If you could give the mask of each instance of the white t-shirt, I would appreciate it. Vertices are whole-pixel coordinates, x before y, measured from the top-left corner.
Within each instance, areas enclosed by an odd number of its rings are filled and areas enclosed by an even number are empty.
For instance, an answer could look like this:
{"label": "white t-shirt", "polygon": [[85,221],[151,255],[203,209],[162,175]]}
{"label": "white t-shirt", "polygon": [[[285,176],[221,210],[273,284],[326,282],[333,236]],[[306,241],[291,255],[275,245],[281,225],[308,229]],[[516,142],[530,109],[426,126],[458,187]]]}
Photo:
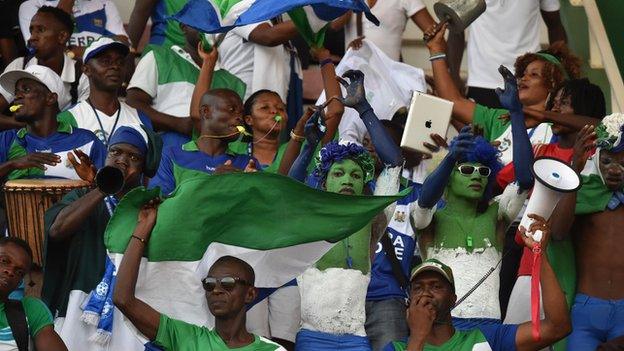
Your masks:
{"label": "white t-shirt", "polygon": [[[69,41],[68,45],[72,45],[82,47],[86,47],[93,41],[102,36],[111,36],[118,35],[127,37],[119,11],[113,2],[109,0],[75,0],[72,15],[76,23],[76,28]],[[19,18],[20,28],[26,43],[30,37],[29,27],[32,18],[41,6],[49,6],[56,7],[60,0],[27,0],[19,7]]]}
{"label": "white t-shirt", "polygon": [[[66,55],[65,55],[63,67],[60,78],[64,82],[65,94],[58,97],[59,106],[62,111],[71,106],[71,92],[70,94],[71,85],[75,80],[76,75],[75,68],[75,60]],[[77,90],[77,94],[78,102],[85,100],[89,97],[89,82],[87,76],[81,73]],[[13,61],[5,68],[4,72],[16,70],[22,70],[24,59],[24,57],[19,57]],[[0,93],[9,104],[15,97],[1,87],[0,88]],[[34,57],[26,63],[26,67],[38,64],[38,58]]]}
{"label": "white t-shirt", "polygon": [[[170,48],[162,48],[167,50],[171,50],[169,57],[176,58],[176,61],[157,62],[154,50],[161,50],[157,48],[151,51],[141,58],[129,83],[128,89],[135,88],[140,89],[149,95],[153,100],[153,108],[160,112],[178,117],[188,117],[192,95],[200,69],[187,52],[175,45]],[[166,67],[166,64],[174,64],[176,67]]]}
{"label": "white t-shirt", "polygon": [[468,67],[468,86],[492,89],[503,86],[503,80],[497,69],[502,64],[514,71],[514,63],[517,57],[528,52],[537,52],[540,48],[540,10],[548,12],[558,11],[560,7],[559,0],[486,0],[487,10],[468,27],[467,53]]}
{"label": "white t-shirt", "polygon": [[[416,13],[426,7],[422,0],[378,0],[370,10],[380,21],[379,27],[369,21],[363,15],[362,20],[362,29],[366,39],[372,42],[382,50],[387,55],[395,61],[399,61],[401,52],[401,43],[403,34],[408,20]],[[357,22],[354,14],[345,29],[345,45],[348,46],[351,41],[357,38]]]}
{"label": "white t-shirt", "polygon": [[120,109],[110,116],[99,110],[93,108],[88,101],[82,101],[70,109],[58,115],[58,119],[62,119],[67,121],[73,126],[92,131],[107,147],[109,138],[116,129],[122,126],[126,126],[135,127],[142,124],[150,126],[152,125],[144,116],[140,116],[139,111],[120,101]]}
{"label": "white t-shirt", "polygon": [[[272,47],[260,45],[249,41],[249,36],[254,29],[262,23],[257,23],[251,25],[236,27],[227,33],[219,48],[219,58],[221,67],[242,80],[246,85],[245,100],[253,93],[261,89],[269,89],[277,92],[283,100],[287,100],[288,84],[290,80],[290,70],[288,64],[288,54],[282,44]],[[257,72],[254,68],[260,68]],[[268,21],[264,23],[272,24]]]}

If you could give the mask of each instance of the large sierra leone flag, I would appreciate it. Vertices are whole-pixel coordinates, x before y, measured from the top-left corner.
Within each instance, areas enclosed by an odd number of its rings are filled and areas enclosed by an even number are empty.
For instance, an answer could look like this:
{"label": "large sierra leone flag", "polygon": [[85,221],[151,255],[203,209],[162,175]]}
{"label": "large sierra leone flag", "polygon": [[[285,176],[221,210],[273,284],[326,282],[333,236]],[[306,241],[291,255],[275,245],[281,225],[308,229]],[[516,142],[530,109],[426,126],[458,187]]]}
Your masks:
{"label": "large sierra leone flag", "polygon": [[[352,196],[330,193],[311,188],[284,176],[267,173],[237,173],[221,175],[210,175],[196,171],[176,169],[177,187],[171,197],[164,200],[158,210],[158,217],[141,264],[136,290],[136,295],[162,313],[195,324],[208,325],[212,323],[201,281],[214,261],[224,255],[233,255],[250,263],[255,270],[257,287],[278,287],[290,281],[312,265],[332,247],[332,243],[347,237],[363,227],[388,205],[405,195],[404,192],[395,196]],[[159,189],[147,190],[140,188],[129,192],[119,204],[107,227],[105,241],[111,259],[118,268],[124,252],[134,230],[140,206],[158,194]],[[127,323],[116,323],[113,328],[127,328]],[[126,335],[116,339],[128,339],[127,332],[121,332]],[[115,320],[121,319],[121,313],[116,313]],[[115,330],[111,341],[115,344]]]}
{"label": "large sierra leone flag", "polygon": [[367,18],[378,26],[379,22],[371,12],[364,0],[190,0],[180,12],[173,16],[174,19],[206,33],[224,32],[232,28],[265,21],[287,12],[304,38],[310,45],[317,46],[322,45],[326,26],[329,22],[339,17],[350,10],[357,12],[364,12]]}

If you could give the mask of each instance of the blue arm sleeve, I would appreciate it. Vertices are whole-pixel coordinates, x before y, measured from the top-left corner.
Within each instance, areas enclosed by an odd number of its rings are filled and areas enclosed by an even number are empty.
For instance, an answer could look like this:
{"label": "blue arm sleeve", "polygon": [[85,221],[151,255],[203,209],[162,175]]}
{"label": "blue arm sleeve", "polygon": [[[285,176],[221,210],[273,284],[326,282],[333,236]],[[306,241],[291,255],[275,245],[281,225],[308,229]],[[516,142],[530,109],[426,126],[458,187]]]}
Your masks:
{"label": "blue arm sleeve", "polygon": [[307,173],[307,168],[311,161],[315,150],[317,146],[307,143],[304,145],[302,150],[294,162],[289,171],[288,175],[292,178],[304,183]]}
{"label": "blue arm sleeve", "polygon": [[510,111],[512,129],[513,147],[513,161],[516,178],[521,190],[529,190],[533,185],[533,176],[531,172],[531,167],[533,163],[533,152],[530,140],[527,133],[524,121],[524,113],[521,111]]}
{"label": "blue arm sleeve", "polygon": [[456,163],[455,158],[449,153],[442,161],[436,169],[427,177],[422,186],[421,192],[418,201],[419,206],[426,208],[433,208],[441,198],[444,192],[444,190],[449,181],[450,176]]}
{"label": "blue arm sleeve", "polygon": [[164,151],[162,155],[161,161],[157,172],[154,178],[150,179],[148,184],[148,188],[151,189],[160,186],[162,195],[169,195],[175,188],[176,183],[175,178],[173,172],[173,162],[171,157],[168,151]]}
{"label": "blue arm sleeve", "polygon": [[361,111],[360,116],[364,123],[370,135],[371,139],[376,151],[384,165],[392,167],[402,166],[403,160],[400,149],[384,128],[375,114],[371,106],[367,102],[366,107],[357,109]]}
{"label": "blue arm sleeve", "polygon": [[493,351],[516,351],[516,336],[518,325],[514,324],[498,324],[496,325],[490,325],[478,327],[478,329],[482,332]]}

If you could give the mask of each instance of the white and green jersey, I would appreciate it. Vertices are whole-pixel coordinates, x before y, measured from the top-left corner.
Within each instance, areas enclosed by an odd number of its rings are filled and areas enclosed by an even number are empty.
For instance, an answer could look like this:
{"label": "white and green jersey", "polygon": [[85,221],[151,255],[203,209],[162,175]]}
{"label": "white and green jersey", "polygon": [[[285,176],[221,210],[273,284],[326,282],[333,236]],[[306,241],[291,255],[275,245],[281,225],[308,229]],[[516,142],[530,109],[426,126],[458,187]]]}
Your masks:
{"label": "white and green jersey", "polygon": [[[53,322],[52,315],[49,310],[41,300],[33,297],[25,297],[22,301],[22,303],[26,317],[31,340],[35,338],[38,333],[46,326],[53,326]],[[5,307],[4,303],[0,302],[0,351],[19,351],[6,317]]]}
{"label": "white and green jersey", "polygon": [[57,117],[58,120],[67,123],[71,126],[88,130],[92,132],[107,146],[109,138],[118,127],[125,126],[145,125],[151,128],[152,126],[150,120],[143,113],[121,101],[120,102],[120,109],[110,116],[105,113],[94,108],[87,99],[77,104],[69,110],[60,113]]}
{"label": "white and green jersey", "polygon": [[158,345],[162,347],[167,351],[171,350],[200,351],[206,350],[217,351],[233,350],[242,351],[286,351],[283,347],[269,340],[259,336],[254,335],[255,340],[250,344],[243,347],[233,349],[229,348],[221,338],[216,331],[188,323],[178,320],[172,319],[165,315],[161,314],[157,336],[154,342]]}
{"label": "white and green jersey", "polygon": [[[516,351],[516,345],[515,339],[518,325],[511,325],[497,324],[478,327],[478,328],[465,331],[455,331],[454,335],[446,342],[439,346],[425,344],[423,351]],[[403,341],[395,341],[387,345],[382,351],[403,351],[407,350],[407,343]]]}
{"label": "white and green jersey", "polygon": [[[190,104],[194,88],[200,72],[200,68],[186,51],[175,45],[171,47],[155,47],[141,59],[129,84],[128,89],[137,88],[148,94],[153,100],[153,108],[160,112],[179,117],[188,117],[190,112]],[[226,88],[234,90],[242,97],[245,93],[245,84],[239,79],[223,70],[216,70],[213,75],[212,88]]]}

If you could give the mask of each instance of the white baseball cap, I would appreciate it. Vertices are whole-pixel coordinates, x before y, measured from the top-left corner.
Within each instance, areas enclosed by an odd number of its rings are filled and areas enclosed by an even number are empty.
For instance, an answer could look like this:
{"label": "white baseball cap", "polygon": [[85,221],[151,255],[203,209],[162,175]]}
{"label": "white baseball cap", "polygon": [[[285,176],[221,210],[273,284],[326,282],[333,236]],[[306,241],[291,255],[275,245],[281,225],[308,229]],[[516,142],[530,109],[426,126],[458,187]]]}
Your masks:
{"label": "white baseball cap", "polygon": [[47,87],[50,92],[56,93],[59,100],[64,97],[66,92],[64,84],[59,75],[49,68],[45,66],[37,65],[31,65],[22,70],[15,70],[6,72],[0,75],[0,86],[12,95],[15,96],[15,84],[21,79],[31,79],[40,83]]}
{"label": "white baseball cap", "polygon": [[129,53],[129,47],[125,44],[107,37],[102,36],[96,40],[91,43],[85,50],[83,57],[83,62],[86,63],[90,59],[96,56],[102,52],[110,48],[116,48],[124,53],[124,56]]}

